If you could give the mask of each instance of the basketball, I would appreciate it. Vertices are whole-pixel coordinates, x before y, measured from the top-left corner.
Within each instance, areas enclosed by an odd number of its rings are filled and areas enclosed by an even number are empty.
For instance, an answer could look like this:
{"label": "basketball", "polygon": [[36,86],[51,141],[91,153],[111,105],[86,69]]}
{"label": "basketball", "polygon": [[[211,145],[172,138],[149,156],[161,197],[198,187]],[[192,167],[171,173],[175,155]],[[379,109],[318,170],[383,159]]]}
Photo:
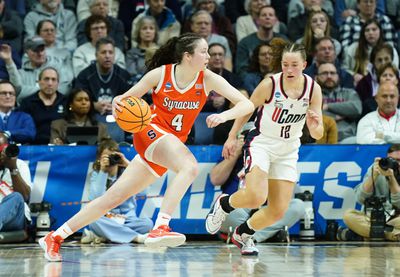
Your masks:
{"label": "basketball", "polygon": [[134,133],[139,132],[145,128],[150,124],[151,120],[151,111],[149,105],[143,100],[139,98],[130,96],[132,97],[123,98],[122,102],[124,105],[121,112],[117,110],[116,111],[117,116],[116,121],[120,128],[127,132]]}

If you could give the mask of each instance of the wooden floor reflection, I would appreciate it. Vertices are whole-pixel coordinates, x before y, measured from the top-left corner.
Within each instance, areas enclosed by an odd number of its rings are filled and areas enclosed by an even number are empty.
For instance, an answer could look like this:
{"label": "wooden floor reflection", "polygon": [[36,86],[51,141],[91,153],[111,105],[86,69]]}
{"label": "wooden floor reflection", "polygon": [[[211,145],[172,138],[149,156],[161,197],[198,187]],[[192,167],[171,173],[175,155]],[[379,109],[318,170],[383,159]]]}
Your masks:
{"label": "wooden floor reflection", "polygon": [[212,242],[190,242],[181,247],[170,249],[154,249],[132,244],[126,245],[107,244],[91,246],[74,243],[67,243],[63,246],[62,253],[65,260],[61,263],[49,263],[44,260],[42,252],[36,244],[0,245],[0,276],[44,276],[48,277],[73,276],[167,276],[307,276],[400,276],[400,244],[391,242],[385,243],[370,242],[350,243],[302,243],[280,244],[257,244],[261,254],[256,258],[242,257],[235,246],[214,241]]}

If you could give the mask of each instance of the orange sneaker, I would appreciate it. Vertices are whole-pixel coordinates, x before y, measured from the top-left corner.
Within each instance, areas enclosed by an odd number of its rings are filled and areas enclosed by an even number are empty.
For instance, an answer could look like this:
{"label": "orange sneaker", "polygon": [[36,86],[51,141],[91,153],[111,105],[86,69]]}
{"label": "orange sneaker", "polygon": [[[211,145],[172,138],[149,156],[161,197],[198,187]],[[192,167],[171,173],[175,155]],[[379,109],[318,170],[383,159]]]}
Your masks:
{"label": "orange sneaker", "polygon": [[53,262],[57,262],[62,260],[61,254],[59,252],[60,247],[63,240],[60,236],[53,237],[52,235],[55,231],[52,231],[44,237],[40,239],[39,238],[39,243],[42,249],[45,251],[44,256],[47,260]]}
{"label": "orange sneaker", "polygon": [[181,245],[185,242],[186,238],[185,235],[176,232],[172,232],[170,227],[166,225],[162,225],[155,229],[150,231],[147,237],[144,242],[145,245],[151,247],[176,247]]}

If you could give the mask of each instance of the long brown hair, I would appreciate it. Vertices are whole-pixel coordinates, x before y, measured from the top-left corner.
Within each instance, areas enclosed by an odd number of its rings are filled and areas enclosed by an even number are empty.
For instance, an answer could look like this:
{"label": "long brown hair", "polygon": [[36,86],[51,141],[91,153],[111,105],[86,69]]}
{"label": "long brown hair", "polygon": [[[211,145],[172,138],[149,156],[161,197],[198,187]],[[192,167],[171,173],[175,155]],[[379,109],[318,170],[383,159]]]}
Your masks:
{"label": "long brown hair", "polygon": [[363,25],[360,32],[360,37],[358,41],[358,45],[355,54],[355,65],[353,70],[356,74],[357,73],[361,74],[365,76],[367,73],[367,69],[369,61],[369,52],[368,50],[369,46],[365,36],[365,31],[368,26],[372,24],[374,24],[378,27],[380,31],[380,35],[376,45],[380,45],[384,43],[383,38],[382,28],[377,20],[373,18],[366,21]]}
{"label": "long brown hair", "polygon": [[288,53],[286,52],[290,53],[299,52],[304,61],[306,61],[307,57],[307,56],[304,45],[296,43],[292,43],[288,41],[281,38],[274,38],[270,41],[270,45],[272,50],[272,57],[271,64],[270,64],[272,72],[276,73],[281,71],[282,70],[281,63],[283,54]]}
{"label": "long brown hair", "polygon": [[309,15],[306,24],[302,41],[302,43],[305,47],[307,55],[314,55],[316,40],[314,37],[313,32],[311,26],[312,21],[312,17],[317,14],[323,14],[327,22],[327,26],[325,31],[324,32],[324,36],[330,37],[330,23],[329,19],[327,15],[324,11],[320,10],[321,11],[312,11]]}
{"label": "long brown hair", "polygon": [[192,33],[186,33],[178,37],[175,37],[170,39],[156,51],[152,58],[146,64],[148,71],[150,71],[162,65],[174,63],[180,63],[182,59],[184,53],[186,52],[190,54],[194,54],[194,50],[199,40],[203,39],[202,37],[196,34]]}

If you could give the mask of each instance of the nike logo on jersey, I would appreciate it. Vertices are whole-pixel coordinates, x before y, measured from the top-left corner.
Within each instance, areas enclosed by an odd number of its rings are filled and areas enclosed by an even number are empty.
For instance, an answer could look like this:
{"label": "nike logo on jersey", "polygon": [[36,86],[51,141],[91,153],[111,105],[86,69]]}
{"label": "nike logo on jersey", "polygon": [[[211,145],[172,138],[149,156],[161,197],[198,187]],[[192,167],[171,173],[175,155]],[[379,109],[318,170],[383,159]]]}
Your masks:
{"label": "nike logo on jersey", "polygon": [[172,89],[163,88],[165,89],[163,91],[166,93],[171,92],[174,90]]}
{"label": "nike logo on jersey", "polygon": [[275,107],[274,111],[272,115],[272,121],[273,121],[280,124],[286,123],[284,124],[291,123],[296,123],[301,121],[305,118],[306,114],[295,114],[289,113],[289,110],[276,107]]}

